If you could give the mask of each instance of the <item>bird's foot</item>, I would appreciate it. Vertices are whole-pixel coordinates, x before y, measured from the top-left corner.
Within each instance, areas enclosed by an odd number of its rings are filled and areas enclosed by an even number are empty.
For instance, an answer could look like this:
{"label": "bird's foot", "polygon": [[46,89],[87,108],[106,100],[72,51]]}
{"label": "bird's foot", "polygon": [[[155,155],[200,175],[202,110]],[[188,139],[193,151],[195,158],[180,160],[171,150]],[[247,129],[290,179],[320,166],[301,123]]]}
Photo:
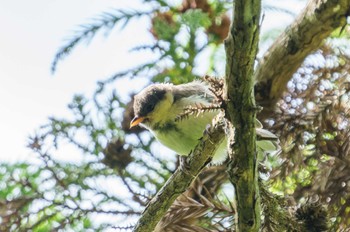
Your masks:
{"label": "bird's foot", "polygon": [[211,140],[211,126],[212,128],[211,124],[207,124],[205,130],[204,131],[204,135],[207,135],[209,139],[209,140],[213,145],[213,142]]}
{"label": "bird's foot", "polygon": [[179,159],[180,163],[179,166],[180,170],[186,174],[187,175],[192,175],[190,171],[190,166],[188,162],[188,157],[186,156],[180,156]]}

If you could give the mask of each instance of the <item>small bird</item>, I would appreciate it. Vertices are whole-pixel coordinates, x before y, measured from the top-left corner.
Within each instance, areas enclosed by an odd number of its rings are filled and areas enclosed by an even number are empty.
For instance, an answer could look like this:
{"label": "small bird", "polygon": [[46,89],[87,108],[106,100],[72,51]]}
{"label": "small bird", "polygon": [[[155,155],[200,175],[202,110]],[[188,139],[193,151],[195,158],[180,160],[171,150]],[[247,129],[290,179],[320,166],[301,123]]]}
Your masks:
{"label": "small bird", "polygon": [[[220,109],[206,110],[199,114],[190,114],[180,119],[178,115],[182,115],[189,107],[205,106],[210,107],[216,100],[215,96],[206,83],[199,81],[194,81],[190,83],[177,85],[169,84],[152,84],[144,89],[134,97],[134,112],[135,116],[130,123],[130,128],[140,125],[146,128],[155,136],[158,141],[178,154],[184,156],[188,156],[197,144],[208,124],[211,124],[213,118],[220,113]],[[275,150],[278,148],[269,140],[278,140],[275,135],[263,129],[259,128],[256,133],[263,139],[267,139],[268,143],[264,142],[259,148],[259,143],[257,143],[259,149],[264,150]],[[227,138],[219,146],[213,157],[212,164],[220,164],[227,158]]]}

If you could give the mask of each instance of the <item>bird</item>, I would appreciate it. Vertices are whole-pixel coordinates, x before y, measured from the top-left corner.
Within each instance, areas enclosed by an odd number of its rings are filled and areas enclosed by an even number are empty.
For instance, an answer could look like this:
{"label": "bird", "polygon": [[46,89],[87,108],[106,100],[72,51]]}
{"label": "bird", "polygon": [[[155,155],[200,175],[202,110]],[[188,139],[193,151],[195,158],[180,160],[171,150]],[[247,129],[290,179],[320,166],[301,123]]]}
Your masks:
{"label": "bird", "polygon": [[[205,110],[201,113],[195,114],[190,114],[185,117],[178,119],[190,107],[196,108],[197,106],[210,108],[217,100],[215,94],[210,90],[210,86],[206,83],[202,81],[193,81],[189,83],[176,85],[169,83],[158,83],[150,85],[134,96],[134,117],[130,123],[130,128],[137,126],[141,126],[149,130],[160,143],[174,151],[181,156],[188,156],[194,149],[206,128],[211,124],[213,119],[221,112],[220,109]],[[257,148],[264,151],[269,150],[276,150],[277,148],[274,142],[277,138],[274,134],[261,128],[257,128],[257,133],[262,139],[269,142],[257,143]],[[221,164],[227,159],[227,137],[219,146],[212,158],[211,164]],[[258,127],[262,124],[257,123]]]}

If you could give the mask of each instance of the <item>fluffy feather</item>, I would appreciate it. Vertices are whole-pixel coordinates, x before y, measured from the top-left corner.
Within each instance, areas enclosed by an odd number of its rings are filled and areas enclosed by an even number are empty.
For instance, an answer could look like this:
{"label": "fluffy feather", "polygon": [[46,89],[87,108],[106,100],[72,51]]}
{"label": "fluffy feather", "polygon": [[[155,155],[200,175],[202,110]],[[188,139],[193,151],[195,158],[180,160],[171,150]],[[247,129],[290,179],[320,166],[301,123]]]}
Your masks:
{"label": "fluffy feather", "polygon": [[[154,84],[149,86],[136,95],[134,99],[134,109],[135,117],[131,124],[133,126],[140,124],[150,130],[157,139],[160,142],[180,155],[187,156],[194,149],[208,124],[211,124],[213,118],[219,114],[220,110],[206,110],[202,113],[198,114],[190,114],[177,121],[179,115],[183,114],[188,107],[195,107],[199,105],[206,106],[212,105],[215,101],[215,97],[206,84],[198,81],[180,85],[164,84]],[[223,162],[226,158],[226,154],[227,140],[224,141],[214,155],[212,163],[217,164]],[[269,141],[266,143],[259,143],[262,150],[273,149],[274,144]],[[267,130],[259,129],[263,131]]]}

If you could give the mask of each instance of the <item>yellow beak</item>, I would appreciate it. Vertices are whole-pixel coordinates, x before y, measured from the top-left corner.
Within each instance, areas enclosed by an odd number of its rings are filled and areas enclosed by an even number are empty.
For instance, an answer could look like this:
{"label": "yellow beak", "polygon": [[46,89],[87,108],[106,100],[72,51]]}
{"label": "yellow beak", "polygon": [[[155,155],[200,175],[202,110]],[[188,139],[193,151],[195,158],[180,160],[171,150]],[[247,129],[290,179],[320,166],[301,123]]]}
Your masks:
{"label": "yellow beak", "polygon": [[134,127],[138,125],[144,121],[145,119],[145,117],[134,117],[130,123],[130,128]]}

